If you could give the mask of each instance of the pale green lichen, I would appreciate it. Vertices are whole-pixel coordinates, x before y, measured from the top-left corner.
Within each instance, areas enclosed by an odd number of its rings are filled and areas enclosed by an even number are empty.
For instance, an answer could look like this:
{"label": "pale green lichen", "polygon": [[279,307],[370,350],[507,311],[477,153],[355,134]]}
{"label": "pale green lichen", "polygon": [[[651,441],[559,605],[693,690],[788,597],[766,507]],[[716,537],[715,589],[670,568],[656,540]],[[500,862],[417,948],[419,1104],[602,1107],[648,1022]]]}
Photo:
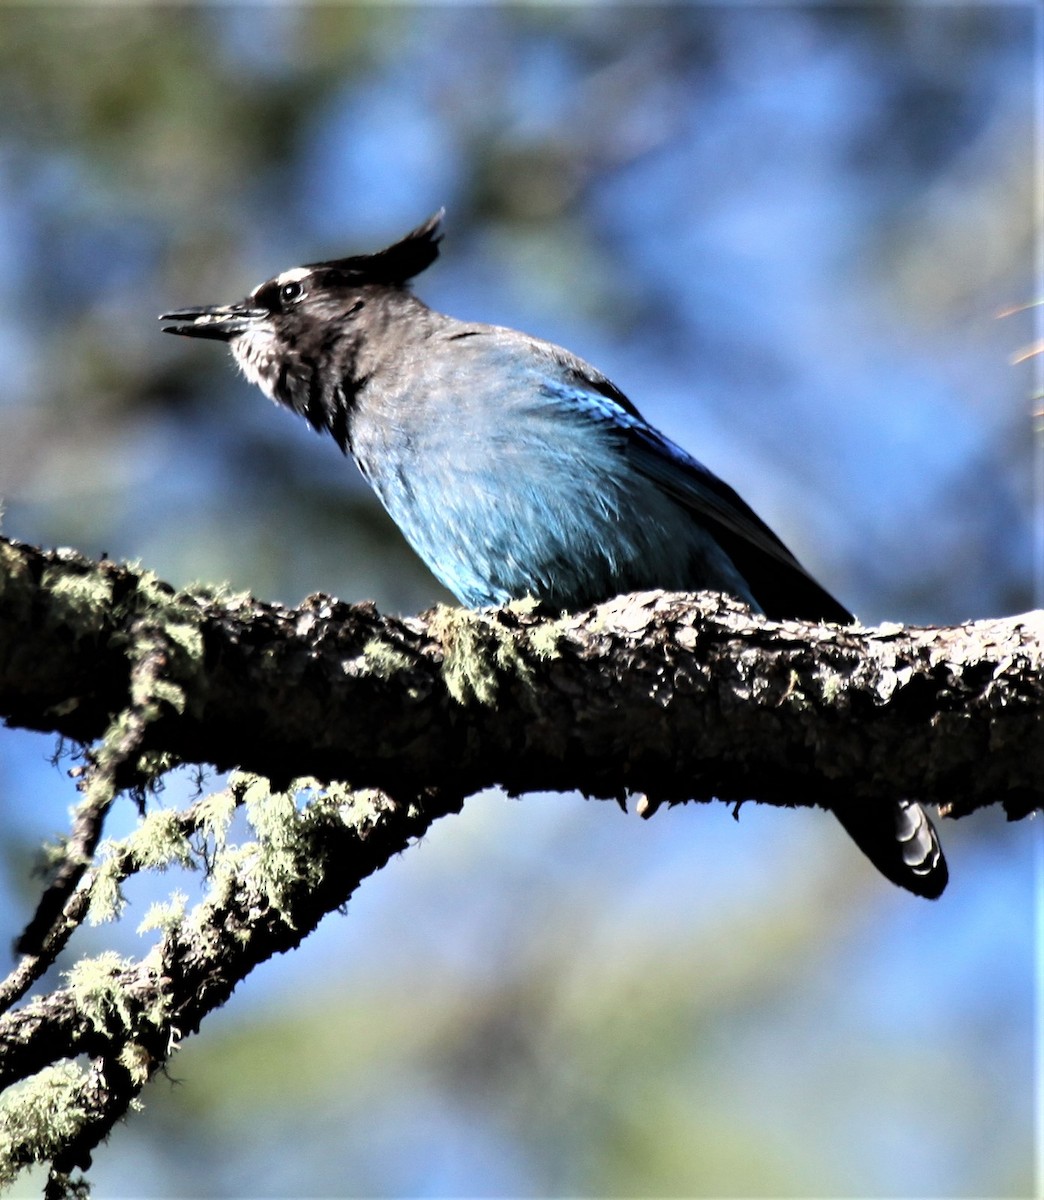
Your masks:
{"label": "pale green lichen", "polygon": [[216,853],[211,869],[209,894],[205,902],[194,907],[186,918],[186,922],[195,932],[204,929],[212,911],[224,907],[229,901],[241,878],[250,868],[257,858],[258,848],[257,843],[251,841],[242,845],[228,846]]}
{"label": "pale green lichen", "polygon": [[327,786],[310,801],[303,814],[306,820],[317,828],[334,816],[346,828],[355,829],[362,837],[375,827],[385,813],[394,808],[394,804],[385,793],[375,789],[352,789],[345,784],[334,783]]}
{"label": "pale green lichen", "polygon": [[[52,870],[64,862],[68,856],[68,850],[69,836],[65,834],[59,834],[55,839],[44,842],[41,847],[42,865],[45,870]],[[75,807],[70,810],[70,816],[75,815]]]}
{"label": "pale green lichen", "polygon": [[527,631],[527,640],[534,654],[539,658],[546,661],[558,657],[560,653],[560,645],[565,633],[561,622],[543,622]]}
{"label": "pale green lichen", "polygon": [[204,652],[204,645],[202,632],[198,624],[193,623],[182,620],[168,620],[163,623],[163,637],[175,647],[188,662],[197,662],[202,660]]}
{"label": "pale green lichen", "polygon": [[484,705],[494,705],[497,692],[497,675],[494,666],[496,659],[496,640],[492,633],[489,621],[482,613],[439,605],[433,612],[430,622],[431,633],[443,646],[442,677],[450,694],[458,703],[465,704],[473,699]]}
{"label": "pale green lichen", "polygon": [[320,858],[313,852],[312,823],[298,808],[296,794],[299,789],[310,790],[318,785],[311,779],[297,780],[287,791],[272,791],[267,780],[255,776],[243,793],[248,819],[258,836],[256,859],[251,869],[251,875],[270,904],[291,925],[288,911],[290,890],[303,881],[311,887],[321,882],[323,871]]}
{"label": "pale green lichen", "polygon": [[195,580],[189,584],[186,590],[197,602],[207,605],[219,604],[228,609],[234,609],[242,607],[250,607],[254,602],[250,593],[246,591],[236,591],[229,582],[214,582],[206,580]]}
{"label": "pale green lichen", "polygon": [[[549,620],[545,619],[534,625],[525,625],[522,632],[525,641],[532,653],[542,660],[547,660],[558,657],[560,644],[565,634],[564,622],[560,620]],[[509,602],[506,606],[506,611],[524,618],[532,616],[540,607],[540,602],[531,596]]]}
{"label": "pale green lichen", "polygon": [[141,868],[163,870],[172,865],[190,868],[195,865],[192,849],[184,831],[182,817],[177,811],[157,809],[143,818],[137,829],[124,841],[124,845],[135,857]]}
{"label": "pale green lichen", "polygon": [[84,572],[83,568],[58,561],[46,567],[41,574],[40,589],[48,594],[52,610],[59,619],[64,620],[82,636],[101,634],[109,621],[112,602],[112,582],[99,571]]}
{"label": "pale green lichen", "polygon": [[87,1116],[83,1096],[86,1075],[74,1062],[64,1061],[41,1070],[34,1076],[7,1089],[0,1100],[0,1188],[13,1183],[21,1169],[35,1162],[50,1160],[75,1138],[82,1128]]}
{"label": "pale green lichen", "polygon": [[[269,902],[281,913],[285,907],[286,888],[294,875],[295,863],[312,861],[313,857],[296,844],[299,819],[292,792],[273,792],[267,779],[238,770],[230,775],[226,789],[210,797],[198,807],[201,831],[213,838],[214,850],[209,862],[209,892],[207,898],[189,912],[183,921],[192,930],[198,932],[206,929],[214,912],[228,903],[246,876],[258,881]],[[235,808],[245,806],[249,822],[258,834],[258,840],[234,845],[227,845],[227,833]],[[221,952],[215,944],[213,953]]]}
{"label": "pale green lichen", "polygon": [[173,865],[188,869],[195,868],[196,862],[191,845],[185,834],[180,814],[170,810],[157,809],[145,816],[135,831],[120,841],[105,841],[100,848],[98,865],[92,878],[88,920],[93,926],[117,919],[126,905],[121,886],[130,865],[135,870],[165,870]]}
{"label": "pale green lichen", "polygon": [[114,951],[107,951],[97,957],[80,959],[66,974],[70,992],[76,1005],[97,1032],[105,1031],[114,1016],[124,1028],[131,1024],[131,1007],[126,988],[119,976],[132,965],[132,960],[123,958]]}
{"label": "pale green lichen", "polygon": [[14,589],[16,582],[23,583],[28,575],[24,557],[16,548],[0,541],[0,597],[6,597],[7,592]]}
{"label": "pale green lichen", "polygon": [[186,694],[183,687],[171,680],[160,677],[150,677],[145,681],[133,680],[131,690],[131,701],[135,708],[149,713],[151,720],[159,715],[157,706],[162,703],[167,705],[180,715],[184,713],[186,705]]}
{"label": "pale green lichen", "polygon": [[115,844],[107,842],[102,845],[102,861],[90,879],[90,897],[87,916],[88,924],[96,926],[116,920],[123,912],[126,902],[121,886],[125,873],[120,857],[108,849]]}
{"label": "pale green lichen", "polygon": [[[129,658],[146,669],[132,671],[130,703],[138,720],[154,721],[161,704],[171,705],[177,713],[184,713],[187,693],[172,675],[183,676],[197,672],[205,651],[201,627],[202,614],[198,605],[175,593],[152,572],[128,564],[128,571],[136,572],[135,587],[113,615],[122,628],[111,639],[113,645],[124,648]],[[158,653],[161,657],[154,664],[149,657]]]}
{"label": "pale green lichen", "polygon": [[[169,1026],[171,1007],[171,995],[166,989],[167,983],[158,975],[154,974],[155,989],[147,993],[148,1001],[140,1013],[141,1022],[148,1024],[157,1029],[166,1029],[169,1041],[176,1041],[180,1035],[178,1031]],[[152,966],[161,967],[162,961],[158,944],[143,961],[143,967],[146,963]]]}
{"label": "pale green lichen", "polygon": [[803,708],[807,706],[807,698],[803,689],[801,676],[796,670],[790,670],[784,699],[792,705]]}
{"label": "pale green lichen", "polygon": [[[301,886],[314,887],[321,883],[324,875],[323,857],[315,848],[334,820],[364,836],[374,827],[390,804],[382,792],[371,790],[356,791],[341,783],[323,783],[311,777],[298,778],[285,790],[274,790],[265,778],[237,772],[230,782],[230,790],[244,803],[248,820],[258,840],[216,854],[207,910],[222,903],[237,880],[246,874],[276,912],[292,927],[291,907],[292,893]],[[189,918],[193,923],[203,919],[203,915],[194,911]]]}
{"label": "pale green lichen", "polygon": [[240,801],[233,789],[229,787],[221,791],[213,793],[196,806],[199,828],[204,837],[212,841],[216,850],[220,850],[226,843],[228,831],[236,809],[239,805]]}
{"label": "pale green lichen", "polygon": [[[560,632],[542,627],[521,632],[515,627],[503,624],[496,615],[460,609],[440,607],[433,614],[430,625],[433,636],[443,645],[443,678],[451,695],[461,704],[474,700],[489,707],[496,703],[499,683],[502,676],[512,677],[532,687],[533,673],[525,651],[530,651],[542,658],[551,657],[557,650]],[[524,613],[531,611],[533,604],[518,600],[514,605]]]}
{"label": "pale green lichen", "polygon": [[[443,651],[442,675],[450,694],[461,704],[474,700],[489,707],[496,703],[499,684],[503,678],[513,678],[529,689],[534,686],[532,657],[545,661],[558,656],[565,631],[562,621],[542,622],[532,626],[518,625],[495,612],[489,613],[440,606],[434,610],[430,622],[431,635],[442,643]],[[507,604],[505,612],[511,616],[529,617],[538,608],[538,602],[529,597]]]}
{"label": "pale green lichen", "polygon": [[137,933],[142,936],[147,933],[158,930],[163,933],[175,932],[183,922],[188,902],[188,895],[176,890],[166,901],[156,901],[151,904],[137,928]]}
{"label": "pale green lichen", "polygon": [[130,1041],[124,1045],[118,1057],[118,1061],[127,1071],[133,1084],[139,1087],[143,1085],[148,1081],[153,1060],[146,1048],[137,1042]]}
{"label": "pale green lichen", "polygon": [[139,755],[135,765],[138,775],[153,784],[163,775],[183,764],[182,760],[171,752],[154,750],[150,750]]}
{"label": "pale green lichen", "polygon": [[345,818],[347,824],[347,814],[355,810],[360,801],[367,802],[374,796],[380,796],[384,794],[370,789],[357,790],[344,783],[333,781],[321,787],[322,794],[331,804],[336,806]]}
{"label": "pale green lichen", "polygon": [[[299,888],[320,885],[324,874],[322,843],[335,821],[364,838],[387,811],[396,807],[380,790],[354,790],[342,783],[323,783],[313,778],[296,779],[288,789],[275,791],[266,778],[238,771],[230,776],[228,787],[220,805],[224,817],[232,815],[230,806],[241,802],[258,840],[230,846],[218,845],[212,857],[208,896],[184,917],[184,925],[192,934],[205,933],[198,941],[202,954],[222,954],[222,938],[213,937],[213,919],[247,883],[293,928],[292,906]],[[233,925],[232,935],[247,942],[250,930]]]}
{"label": "pale green lichen", "polygon": [[388,642],[376,637],[369,640],[363,648],[362,655],[364,662],[374,676],[380,679],[388,679],[412,666],[410,658],[399,649]]}
{"label": "pale green lichen", "polygon": [[140,718],[126,708],[119,711],[110,722],[100,742],[93,753],[93,759],[99,770],[103,771],[114,764],[124,761],[127,752],[125,747],[136,739],[137,722]]}

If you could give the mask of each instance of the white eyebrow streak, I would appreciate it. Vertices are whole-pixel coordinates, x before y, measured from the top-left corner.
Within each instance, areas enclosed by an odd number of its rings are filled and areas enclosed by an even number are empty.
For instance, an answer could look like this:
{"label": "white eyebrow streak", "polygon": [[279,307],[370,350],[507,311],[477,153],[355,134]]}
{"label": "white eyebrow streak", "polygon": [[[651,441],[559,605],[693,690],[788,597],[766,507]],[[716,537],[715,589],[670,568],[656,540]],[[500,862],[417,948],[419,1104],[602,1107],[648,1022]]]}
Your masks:
{"label": "white eyebrow streak", "polygon": [[313,269],[306,267],[296,267],[288,270],[270,280],[265,280],[260,283],[249,294],[254,297],[264,288],[270,284],[281,287],[288,283],[299,282],[313,274]]}
{"label": "white eyebrow streak", "polygon": [[307,267],[299,267],[288,270],[277,276],[275,282],[281,286],[289,283],[301,281],[313,274],[312,269]]}

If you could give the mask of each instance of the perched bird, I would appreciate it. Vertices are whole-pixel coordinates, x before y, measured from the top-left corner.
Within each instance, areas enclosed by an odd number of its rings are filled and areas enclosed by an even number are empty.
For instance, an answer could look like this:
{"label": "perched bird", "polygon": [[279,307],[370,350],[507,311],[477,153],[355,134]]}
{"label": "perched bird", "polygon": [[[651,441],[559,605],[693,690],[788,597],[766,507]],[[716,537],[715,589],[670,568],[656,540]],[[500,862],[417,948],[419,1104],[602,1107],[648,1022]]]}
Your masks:
{"label": "perched bird", "polygon": [[[730,487],[646,422],[628,398],[601,373],[563,348],[510,329],[460,321],[431,310],[412,294],[408,283],[438,256],[440,213],[380,252],[296,267],[264,283],[238,304],[183,309],[163,315],[166,332],[227,342],[240,369],[271,399],[299,413],[352,455],[401,531],[438,578],[467,606],[497,605],[529,595],[561,610],[579,610],[622,593],[649,589],[718,590],[739,598],[769,617],[851,623],[851,614],[811,577],[778,538]],[[881,808],[838,801],[832,809],[859,846],[887,878],[916,894],[935,899],[947,884],[947,868],[933,827],[919,804],[903,801]]]}

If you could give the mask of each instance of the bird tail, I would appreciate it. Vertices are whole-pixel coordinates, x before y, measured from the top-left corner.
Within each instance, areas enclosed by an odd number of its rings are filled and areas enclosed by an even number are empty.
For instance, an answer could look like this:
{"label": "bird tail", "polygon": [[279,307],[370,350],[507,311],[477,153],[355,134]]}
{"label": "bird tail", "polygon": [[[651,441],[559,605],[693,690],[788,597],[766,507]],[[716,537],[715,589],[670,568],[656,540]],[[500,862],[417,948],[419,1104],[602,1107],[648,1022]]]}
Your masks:
{"label": "bird tail", "polygon": [[923,808],[914,801],[901,800],[889,810],[870,803],[841,802],[831,806],[842,826],[879,871],[892,882],[919,896],[934,899],[940,896],[948,883],[948,869],[936,831]]}

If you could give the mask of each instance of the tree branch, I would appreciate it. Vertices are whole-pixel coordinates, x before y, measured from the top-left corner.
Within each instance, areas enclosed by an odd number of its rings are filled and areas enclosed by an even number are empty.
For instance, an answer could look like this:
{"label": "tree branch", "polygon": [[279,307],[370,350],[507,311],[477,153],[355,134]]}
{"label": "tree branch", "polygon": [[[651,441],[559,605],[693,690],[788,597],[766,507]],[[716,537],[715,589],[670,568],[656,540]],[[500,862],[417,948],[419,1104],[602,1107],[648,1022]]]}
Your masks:
{"label": "tree branch", "polygon": [[[80,1185],[72,1177],[175,1049],[260,961],[295,945],[370,875],[478,789],[498,783],[513,791],[578,789],[604,798],[644,791],[647,811],[663,800],[755,799],[777,804],[827,804],[838,796],[874,803],[904,797],[941,804],[954,816],[997,802],[1016,818],[1044,803],[1044,612],[946,629],[854,628],[765,620],[724,596],[653,593],[620,598],[584,614],[552,617],[526,602],[495,611],[435,610],[420,618],[396,619],[317,595],[291,609],[206,589],[175,591],[144,570],[0,540],[0,713],[8,723],[57,733],[91,747],[79,781],[83,799],[55,879],[21,944],[27,952],[0,991],[0,1186],[31,1161],[51,1163],[47,1196],[72,1195]],[[139,963],[108,954],[75,964],[65,987],[9,1011],[51,964],[84,919],[119,915],[122,882],[136,872],[174,864],[203,867],[208,891],[191,912],[177,895],[146,923],[163,936]],[[129,839],[97,845],[105,812],[117,791],[133,786],[140,797],[165,770],[184,761],[242,768],[225,790],[178,813],[153,808]],[[243,805],[257,841],[228,845],[229,821]]]}
{"label": "tree branch", "polygon": [[[378,792],[350,793],[343,789],[321,790],[300,810],[291,795],[272,793],[261,780],[241,775],[230,782],[225,805],[215,806],[214,796],[182,814],[163,814],[168,858],[181,858],[189,835],[207,826],[220,847],[209,863],[209,894],[188,916],[175,908],[160,922],[166,930],[157,946],[137,964],[110,954],[78,963],[68,974],[69,985],[0,1018],[0,1091],[22,1082],[23,1091],[0,1113],[0,1186],[11,1181],[18,1169],[37,1161],[50,1161],[62,1187],[67,1187],[71,1170],[90,1166],[91,1153],[184,1038],[196,1031],[205,1016],[225,1003],[236,986],[258,963],[298,945],[326,914],[343,906],[360,883],[427,830],[436,816],[461,809],[463,797],[416,796],[400,802]],[[134,836],[131,843],[110,847],[107,868],[122,879],[141,867],[142,849],[148,840],[153,866],[159,861],[159,839]],[[235,848],[222,845],[233,808],[244,803],[255,829],[268,831],[265,840]],[[78,1075],[69,1062],[81,1054],[91,1057],[91,1069]],[[55,1128],[62,1134],[51,1142],[46,1139]]]}
{"label": "tree branch", "polygon": [[825,803],[838,794],[871,801],[909,797],[944,806],[954,816],[997,802],[1018,818],[1044,803],[1044,613],[940,629],[840,627],[764,620],[728,598],[655,593],[622,598],[575,616],[551,618],[526,605],[477,613],[440,608],[422,618],[398,619],[316,595],[294,609],[201,590],[179,592],[130,567],[0,541],[0,712],[9,722],[89,742],[103,734],[113,713],[128,708],[136,656],[133,628],[163,626],[169,650],[158,710],[137,736],[142,751],[258,772],[280,783],[301,775],[408,792],[433,786],[464,794],[498,783],[513,792],[576,789],[607,798],[641,790],[666,799],[748,799],[787,805]]}

